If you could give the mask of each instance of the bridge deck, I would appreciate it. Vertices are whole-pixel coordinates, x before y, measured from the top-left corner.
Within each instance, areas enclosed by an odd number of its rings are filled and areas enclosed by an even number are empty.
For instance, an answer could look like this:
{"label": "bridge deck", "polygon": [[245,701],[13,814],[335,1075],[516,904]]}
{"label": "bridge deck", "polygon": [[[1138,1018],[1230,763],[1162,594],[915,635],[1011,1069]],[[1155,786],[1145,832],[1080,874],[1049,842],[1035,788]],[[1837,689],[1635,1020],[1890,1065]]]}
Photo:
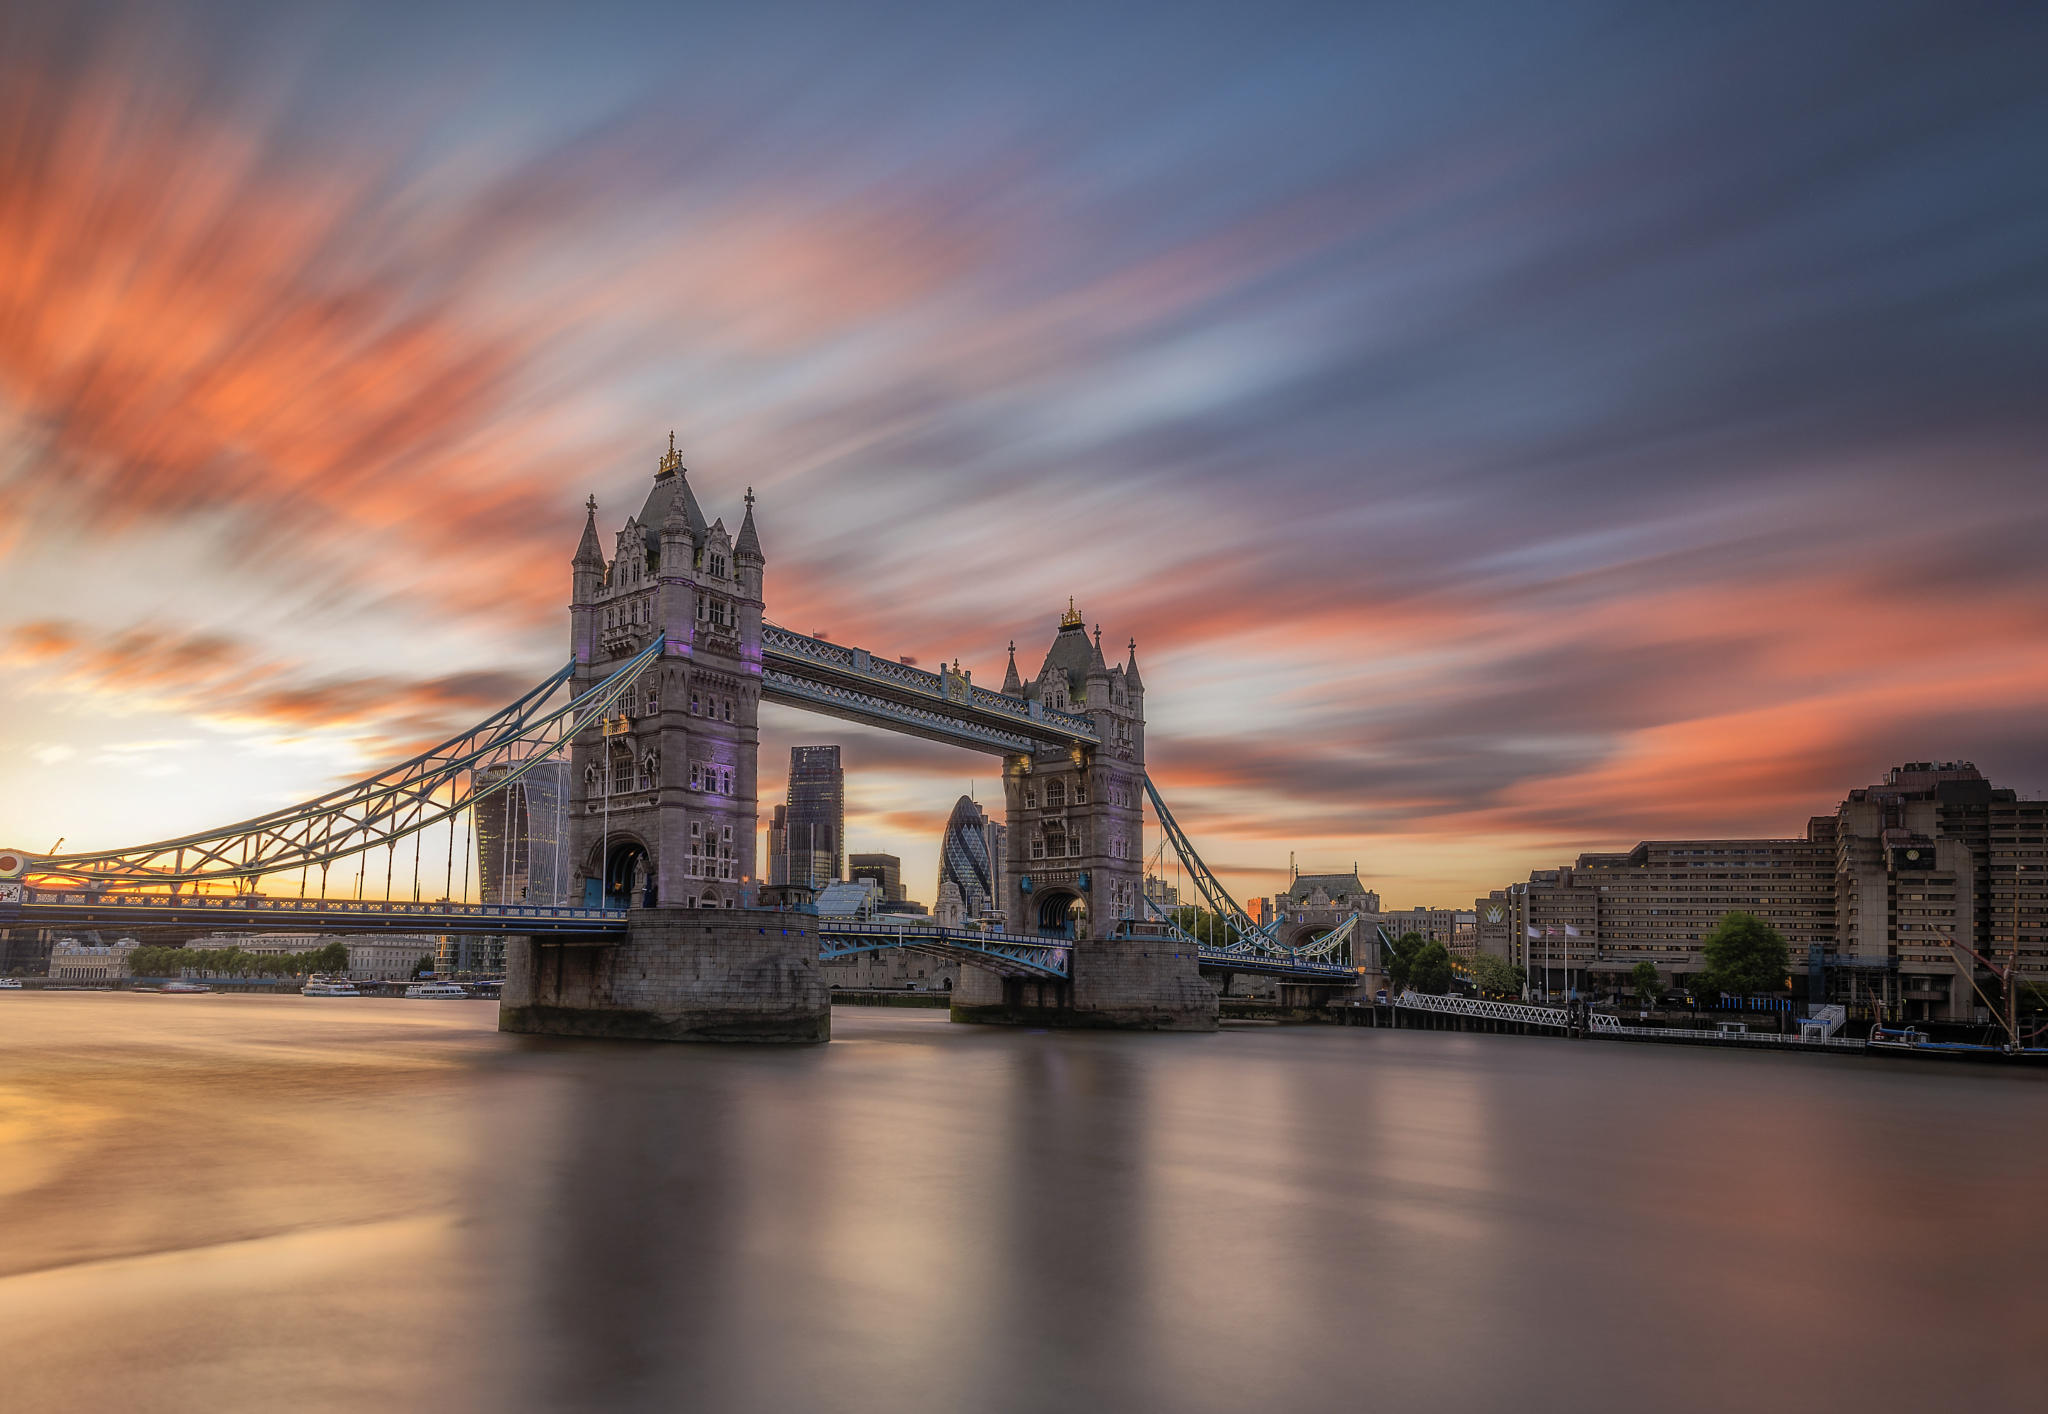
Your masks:
{"label": "bridge deck", "polygon": [[[425,902],[91,891],[18,888],[22,902],[0,904],[0,926],[114,929],[174,928],[225,931],[332,933],[402,933],[593,938],[626,934],[629,914],[623,910],[546,905]],[[931,952],[1008,974],[1069,978],[1074,942],[1069,939],[949,928],[885,918],[870,920],[823,919],[817,926],[821,960],[896,947]],[[1357,980],[1352,968],[1323,961],[1197,947],[1200,967],[1343,985]]]}
{"label": "bridge deck", "polygon": [[184,927],[277,932],[365,932],[521,935],[624,933],[627,919],[623,911],[539,905],[478,904],[313,898],[287,899],[227,895],[122,893],[24,888],[20,907],[0,906],[0,926],[43,928],[82,927],[101,928]]}

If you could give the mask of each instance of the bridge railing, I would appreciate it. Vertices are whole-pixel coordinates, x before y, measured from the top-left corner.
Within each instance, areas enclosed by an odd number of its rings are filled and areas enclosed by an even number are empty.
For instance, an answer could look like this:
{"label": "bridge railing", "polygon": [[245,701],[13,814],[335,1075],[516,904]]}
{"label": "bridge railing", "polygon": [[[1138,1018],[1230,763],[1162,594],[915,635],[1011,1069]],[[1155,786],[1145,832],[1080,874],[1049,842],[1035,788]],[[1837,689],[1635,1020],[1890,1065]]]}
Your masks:
{"label": "bridge railing", "polygon": [[1047,708],[1029,700],[974,685],[963,675],[932,671],[771,624],[763,624],[763,653],[824,666],[842,672],[904,688],[940,701],[959,702],[1025,722],[1046,724],[1070,735],[1092,740],[1096,735],[1093,721],[1085,715]]}
{"label": "bridge railing", "polygon": [[[1564,1009],[1479,998],[1467,998],[1406,991],[1394,999],[1394,1005],[1402,1009],[1499,1020],[1558,1029],[1568,1029],[1571,1015]],[[1589,1028],[1598,1033],[1620,1035],[1623,1029],[1617,1017],[1593,1011],[1588,1017]]]}
{"label": "bridge railing", "polygon": [[808,705],[814,709],[867,721],[879,721],[922,734],[1008,754],[1029,752],[1039,744],[1032,737],[973,720],[955,712],[900,701],[836,682],[798,674],[771,663],[763,668],[763,689],[772,699]]}
{"label": "bridge railing", "polygon": [[907,948],[948,954],[997,965],[997,970],[1062,979],[1070,978],[1073,945],[1064,941],[937,926],[915,926],[883,916],[864,920],[821,919],[817,926],[821,957],[825,960],[889,948]]}

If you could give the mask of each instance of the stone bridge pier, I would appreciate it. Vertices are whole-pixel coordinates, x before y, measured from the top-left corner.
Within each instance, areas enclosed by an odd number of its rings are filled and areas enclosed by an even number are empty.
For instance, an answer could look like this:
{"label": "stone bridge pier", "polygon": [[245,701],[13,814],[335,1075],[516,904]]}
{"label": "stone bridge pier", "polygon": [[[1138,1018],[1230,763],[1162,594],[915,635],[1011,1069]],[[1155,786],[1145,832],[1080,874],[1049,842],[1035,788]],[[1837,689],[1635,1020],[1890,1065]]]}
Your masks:
{"label": "stone bridge pier", "polygon": [[830,995],[821,971],[813,915],[775,910],[654,907],[629,910],[627,938],[556,939],[543,937],[507,942],[507,979],[501,999],[500,1029],[507,1032],[649,1040],[749,1042],[819,1042],[831,1039]]}

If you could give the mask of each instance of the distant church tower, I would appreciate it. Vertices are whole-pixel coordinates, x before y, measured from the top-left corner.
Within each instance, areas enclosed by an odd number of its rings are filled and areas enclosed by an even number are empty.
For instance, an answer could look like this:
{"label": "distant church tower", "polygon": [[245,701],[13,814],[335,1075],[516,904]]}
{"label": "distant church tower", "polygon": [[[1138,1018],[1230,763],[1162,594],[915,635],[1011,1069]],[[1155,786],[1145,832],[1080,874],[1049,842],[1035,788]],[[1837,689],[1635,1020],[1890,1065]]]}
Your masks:
{"label": "distant church tower", "polygon": [[751,489],[737,539],[718,521],[707,525],[671,436],[644,506],[617,531],[609,558],[601,546],[593,497],[572,565],[571,639],[577,693],[593,686],[663,634],[666,648],[605,722],[578,735],[571,748],[572,901],[589,905],[735,907],[754,901],[760,881],[756,868],[757,760],[764,563],[754,521]]}
{"label": "distant church tower", "polygon": [[1088,716],[1101,743],[1100,748],[1066,750],[1050,747],[1006,758],[1005,788],[1009,822],[1004,906],[1012,932],[1106,937],[1124,920],[1142,918],[1142,814],[1144,795],[1144,691],[1131,642],[1127,664],[1111,667],[1102,656],[1099,626],[1092,640],[1072,600],[1036,678],[1019,680],[1013,646],[1003,691],[1038,702],[1044,709]]}

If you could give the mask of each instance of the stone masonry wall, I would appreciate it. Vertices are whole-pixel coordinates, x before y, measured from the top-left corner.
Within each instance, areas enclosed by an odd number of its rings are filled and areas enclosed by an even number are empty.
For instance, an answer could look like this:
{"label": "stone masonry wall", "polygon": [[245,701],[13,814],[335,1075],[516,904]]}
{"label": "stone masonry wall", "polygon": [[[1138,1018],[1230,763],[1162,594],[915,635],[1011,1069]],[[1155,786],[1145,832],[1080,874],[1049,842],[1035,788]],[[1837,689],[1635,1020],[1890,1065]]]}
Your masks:
{"label": "stone masonry wall", "polygon": [[812,1042],[830,1040],[830,1000],[818,959],[813,919],[803,914],[766,910],[655,908],[632,910],[626,940],[601,945],[533,939],[508,945],[507,978],[501,1003],[500,1030],[519,1033],[690,1041]]}
{"label": "stone masonry wall", "polygon": [[999,978],[972,967],[964,967],[953,997],[952,1019],[958,1022],[1152,1030],[1215,1030],[1220,1008],[1216,988],[1201,977],[1193,950],[1169,937],[1140,937],[1084,940],[1076,943],[1071,984]]}

